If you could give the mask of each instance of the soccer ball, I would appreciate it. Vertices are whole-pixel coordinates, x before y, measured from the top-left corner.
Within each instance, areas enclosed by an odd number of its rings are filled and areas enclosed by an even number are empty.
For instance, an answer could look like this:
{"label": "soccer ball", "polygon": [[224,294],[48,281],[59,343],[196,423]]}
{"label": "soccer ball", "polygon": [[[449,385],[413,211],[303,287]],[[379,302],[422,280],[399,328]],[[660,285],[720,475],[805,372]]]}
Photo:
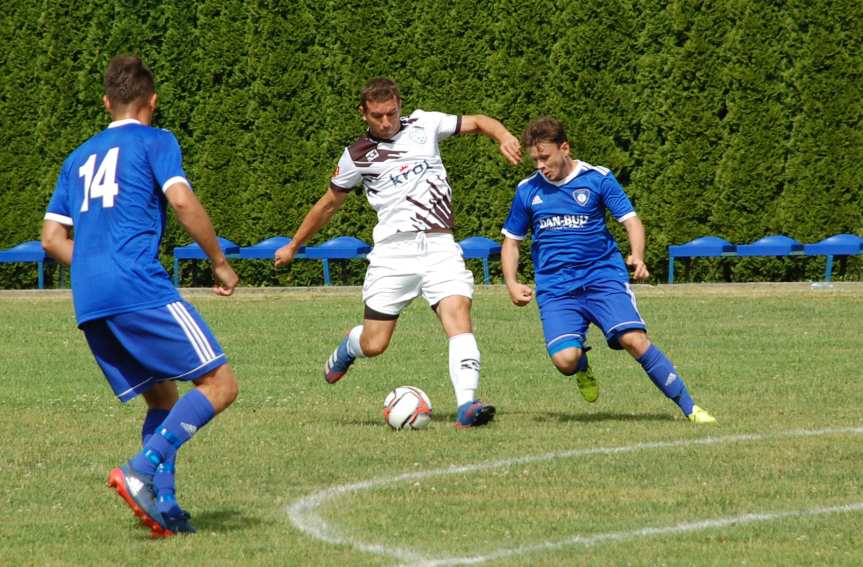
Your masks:
{"label": "soccer ball", "polygon": [[421,429],[427,426],[431,420],[432,410],[432,404],[426,393],[417,387],[409,386],[400,386],[391,391],[386,397],[384,403],[384,416],[386,423],[394,430],[408,429]]}

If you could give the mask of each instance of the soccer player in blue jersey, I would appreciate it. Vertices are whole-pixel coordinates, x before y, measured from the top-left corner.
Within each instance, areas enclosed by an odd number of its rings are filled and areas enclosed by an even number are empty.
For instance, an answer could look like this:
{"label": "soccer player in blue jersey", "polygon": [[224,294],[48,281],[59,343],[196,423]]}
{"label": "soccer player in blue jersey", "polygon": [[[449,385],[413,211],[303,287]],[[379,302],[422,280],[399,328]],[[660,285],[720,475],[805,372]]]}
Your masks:
{"label": "soccer player in blue jersey", "polygon": [[[591,322],[601,329],[610,348],[626,350],[643,368],[654,384],[694,423],[712,423],[716,421],[709,413],[694,403],[681,376],[666,355],[650,341],[629,284],[628,265],[638,281],[650,276],[644,260],[645,233],[643,226],[623,189],[609,170],[572,159],[563,123],[548,117],[530,122],[521,140],[538,169],[533,175],[519,183],[503,228],[502,267],[505,282],[512,301],[517,306],[527,305],[533,297],[532,288],[517,281],[520,242],[532,231],[532,257],[535,268],[536,294],[548,353],[557,369],[564,375],[575,375],[580,392],[589,403],[598,399],[599,390],[588,363],[586,342],[588,326]],[[625,261],[606,225],[606,209],[626,229],[631,252]]]}
{"label": "soccer player in blue jersey", "polygon": [[[96,360],[118,399],[123,403],[141,394],[148,408],[141,431],[143,448],[126,463],[110,472],[108,482],[158,538],[194,530],[187,514],[175,499],[174,466],[176,451],[210,420],[234,401],[239,387],[222,348],[193,306],[181,298],[158,259],[168,203],[179,221],[212,261],[217,295],[231,295],[239,279],[221,251],[210,218],[192,191],[183,168],[180,148],[173,133],[150,126],[157,102],[152,73],[134,56],[116,56],[109,62],[104,79],[104,106],[113,118],[110,125],[75,149],[64,162],[44,219],[41,243],[46,252],[63,264],[71,265],[72,291],[77,321]],[[176,381],[191,381],[196,387],[179,398]]]}

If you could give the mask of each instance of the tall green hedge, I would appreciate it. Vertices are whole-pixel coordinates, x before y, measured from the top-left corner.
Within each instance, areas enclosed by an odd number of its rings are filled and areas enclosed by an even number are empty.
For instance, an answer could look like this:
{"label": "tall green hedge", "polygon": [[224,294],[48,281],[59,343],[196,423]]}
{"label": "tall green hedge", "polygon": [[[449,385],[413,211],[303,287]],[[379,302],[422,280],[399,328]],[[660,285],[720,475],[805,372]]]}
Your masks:
{"label": "tall green hedge", "polygon": [[[666,246],[711,233],[739,243],[780,232],[809,243],[842,232],[863,234],[863,132],[863,4],[857,0],[713,1],[595,0],[569,2],[497,0],[331,1],[199,0],[195,2],[118,0],[102,2],[6,0],[0,18],[0,228],[0,249],[38,237],[43,213],[64,155],[108,123],[100,103],[102,70],[114,53],[138,53],[155,72],[160,96],[157,124],[175,132],[184,150],[188,175],[222,235],[244,246],[274,235],[292,235],[307,210],[324,191],[342,148],[364,129],[355,108],[360,87],[370,76],[387,75],[401,83],[407,113],[417,107],[458,114],[483,113],[497,117],[516,134],[534,117],[551,113],[567,122],[576,157],[611,168],[626,187],[648,229],[648,262],[658,280],[666,278]],[[455,192],[457,238],[480,234],[497,239],[516,183],[531,172],[530,163],[508,167],[490,139],[462,136],[441,146]],[[758,259],[698,260],[678,268],[684,279],[766,280],[818,278],[824,259]],[[320,265],[305,261],[277,274],[268,262],[236,263],[247,285],[304,285],[320,283]],[[361,195],[354,195],[316,241],[350,233],[370,242],[375,216]],[[0,287],[33,287],[32,266],[0,264]],[[333,264],[336,283],[358,283],[364,270],[360,261]],[[205,266],[191,264],[183,270],[184,285],[204,285],[210,280]],[[173,247],[190,241],[174,222],[166,230],[165,263]],[[839,262],[837,276],[863,280],[860,258]]]}

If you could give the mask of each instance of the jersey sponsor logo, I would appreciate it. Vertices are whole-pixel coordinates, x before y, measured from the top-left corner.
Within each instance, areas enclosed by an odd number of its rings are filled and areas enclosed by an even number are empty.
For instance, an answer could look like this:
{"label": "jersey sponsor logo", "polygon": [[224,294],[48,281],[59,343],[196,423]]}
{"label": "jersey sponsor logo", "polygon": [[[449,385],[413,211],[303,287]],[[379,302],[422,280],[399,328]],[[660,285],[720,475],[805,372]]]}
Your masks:
{"label": "jersey sponsor logo", "polygon": [[366,153],[364,157],[365,157],[365,161],[371,162],[375,160],[375,159],[379,157],[379,153],[376,149],[372,149]]}
{"label": "jersey sponsor logo", "polygon": [[578,190],[573,191],[572,196],[578,205],[582,206],[586,206],[590,198],[591,193],[589,189],[576,189]]}
{"label": "jersey sponsor logo", "polygon": [[406,164],[400,167],[398,175],[390,175],[390,179],[394,186],[402,185],[407,182],[409,178],[420,175],[431,167],[425,159],[423,161],[412,166],[410,164]]}
{"label": "jersey sponsor logo", "polygon": [[539,220],[539,229],[547,229],[556,230],[578,228],[584,227],[589,221],[589,215],[557,215],[544,218]]}
{"label": "jersey sponsor logo", "polygon": [[543,204],[543,201],[539,195],[536,195],[531,202],[532,207],[533,206],[541,204]]}
{"label": "jersey sponsor logo", "polygon": [[419,126],[415,126],[410,128],[409,132],[409,136],[412,141],[418,144],[424,144],[427,139],[426,134],[423,128]]}

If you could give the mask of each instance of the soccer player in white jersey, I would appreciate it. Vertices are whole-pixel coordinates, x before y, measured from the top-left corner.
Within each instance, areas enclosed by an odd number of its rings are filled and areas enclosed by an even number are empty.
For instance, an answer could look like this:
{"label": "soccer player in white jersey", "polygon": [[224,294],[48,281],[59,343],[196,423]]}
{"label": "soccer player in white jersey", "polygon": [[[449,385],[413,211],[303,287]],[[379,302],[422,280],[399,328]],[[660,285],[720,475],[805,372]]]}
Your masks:
{"label": "soccer player in white jersey", "polygon": [[[209,217],[193,192],[184,172],[179,144],[171,132],[150,127],[157,100],[152,74],[137,57],[117,56],[110,61],[104,77],[104,106],[113,118],[111,124],[78,147],[65,159],[44,219],[42,244],[47,253],[72,269],[72,291],[77,321],[99,366],[121,403],[142,394],[148,408],[141,431],[143,448],[126,464],[111,471],[107,480],[157,538],[194,530],[188,516],[175,499],[174,466],[176,451],[210,420],[233,402],[238,390],[236,379],[218,342],[195,308],[181,298],[158,259],[168,203],[176,213],[177,219],[211,259],[217,283],[213,290],[220,295],[231,295],[239,280],[221,250]],[[179,398],[175,380],[191,381],[197,386]]]}
{"label": "soccer player in white jersey", "polygon": [[[542,118],[529,123],[522,139],[538,171],[519,183],[507,218],[503,226],[502,268],[506,286],[514,304],[522,307],[532,301],[533,289],[517,281],[520,242],[532,231],[532,257],[535,269],[536,294],[548,353],[557,369],[564,375],[575,375],[581,395],[589,402],[597,401],[599,390],[588,363],[585,342],[590,322],[601,328],[610,349],[625,349],[643,368],[656,387],[675,403],[689,420],[696,423],[713,423],[716,419],[693,402],[681,376],[664,353],[651,343],[629,284],[628,265],[638,281],[650,276],[644,258],[645,231],[623,189],[609,170],[573,159],[563,124],[554,118]],[[625,227],[629,241],[630,253],[625,262],[606,224],[606,210]]]}
{"label": "soccer player in white jersey", "polygon": [[452,190],[438,148],[439,141],[456,134],[480,133],[496,141],[504,158],[516,165],[521,159],[519,142],[499,121],[483,115],[454,115],[416,110],[408,117],[401,116],[401,98],[397,85],[389,79],[379,78],[368,81],[361,93],[359,111],[369,128],[356,142],[344,149],[327,191],[307,214],[290,243],[276,252],[274,263],[278,266],[290,263],[301,245],[327,223],[355,186],[361,183],[368,201],[379,217],[373,232],[374,248],[370,255],[363,291],[365,308],[363,324],[353,328],[325,363],[324,375],[327,382],[333,384],[342,378],[355,359],[380,355],[388,347],[400,312],[415,298],[422,295],[433,308],[449,340],[449,370],[457,401],[456,427],[465,428],[487,424],[493,417],[495,408],[476,399],[476,392],[479,386],[480,354],[473,332],[470,310],[473,291],[473,274],[466,269],[460,249],[453,236]]}

